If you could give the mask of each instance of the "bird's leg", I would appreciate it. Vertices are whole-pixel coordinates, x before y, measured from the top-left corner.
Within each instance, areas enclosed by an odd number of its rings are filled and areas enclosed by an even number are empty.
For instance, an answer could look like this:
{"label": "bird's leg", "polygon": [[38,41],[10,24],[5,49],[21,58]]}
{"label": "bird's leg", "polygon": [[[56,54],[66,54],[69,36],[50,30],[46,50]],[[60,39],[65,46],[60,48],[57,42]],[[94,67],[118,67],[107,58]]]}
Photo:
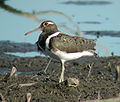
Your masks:
{"label": "bird's leg", "polygon": [[61,60],[62,70],[61,75],[59,80],[59,84],[60,83],[64,81],[64,76],[65,66],[64,65],[65,61],[63,60]]}
{"label": "bird's leg", "polygon": [[52,60],[52,58],[51,58],[48,63],[44,71],[45,74],[46,72],[46,71],[48,68]]}

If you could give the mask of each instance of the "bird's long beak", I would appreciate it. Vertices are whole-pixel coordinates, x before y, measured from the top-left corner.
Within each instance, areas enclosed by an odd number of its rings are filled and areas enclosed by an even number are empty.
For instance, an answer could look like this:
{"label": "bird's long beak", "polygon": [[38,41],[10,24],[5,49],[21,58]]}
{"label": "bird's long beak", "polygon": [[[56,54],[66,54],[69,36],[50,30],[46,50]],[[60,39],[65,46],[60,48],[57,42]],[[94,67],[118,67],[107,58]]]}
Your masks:
{"label": "bird's long beak", "polygon": [[25,35],[27,35],[33,32],[40,30],[41,32],[42,28],[39,27],[35,29],[24,34]]}

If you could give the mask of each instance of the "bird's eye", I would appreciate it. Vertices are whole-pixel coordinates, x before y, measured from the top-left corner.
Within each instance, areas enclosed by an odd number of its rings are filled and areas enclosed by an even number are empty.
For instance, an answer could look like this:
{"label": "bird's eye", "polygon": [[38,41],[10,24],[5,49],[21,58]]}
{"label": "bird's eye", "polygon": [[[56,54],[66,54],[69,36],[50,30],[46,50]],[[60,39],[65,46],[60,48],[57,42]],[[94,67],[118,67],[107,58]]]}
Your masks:
{"label": "bird's eye", "polygon": [[47,26],[49,24],[46,22],[42,25]]}

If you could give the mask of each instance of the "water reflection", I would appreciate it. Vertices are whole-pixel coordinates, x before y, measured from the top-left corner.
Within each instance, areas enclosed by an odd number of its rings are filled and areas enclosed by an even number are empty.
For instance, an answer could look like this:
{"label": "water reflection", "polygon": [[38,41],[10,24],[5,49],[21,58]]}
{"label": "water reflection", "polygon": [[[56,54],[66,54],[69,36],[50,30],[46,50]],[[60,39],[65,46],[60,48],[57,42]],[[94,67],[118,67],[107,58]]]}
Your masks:
{"label": "water reflection", "polygon": [[30,57],[41,56],[45,57],[46,56],[41,53],[36,51],[37,52],[24,52],[26,53],[20,52],[6,52],[6,54],[9,54],[21,57]]}
{"label": "water reflection", "polygon": [[[11,69],[9,68],[1,68],[0,71],[0,75],[5,75],[6,73],[6,75],[11,72]],[[27,72],[29,71],[25,72],[19,72],[17,71],[16,73],[17,75],[22,74],[29,74],[38,73],[38,71],[33,71]]]}
{"label": "water reflection", "polygon": [[101,24],[101,22],[97,21],[85,21],[83,22],[76,22],[79,24],[86,24],[84,23],[89,24]]}
{"label": "water reflection", "polygon": [[112,4],[112,2],[108,1],[96,1],[90,0],[92,1],[87,1],[83,0],[85,1],[80,0],[76,1],[69,1],[71,0],[63,2],[61,3],[64,4],[68,4],[81,5],[105,5]]}

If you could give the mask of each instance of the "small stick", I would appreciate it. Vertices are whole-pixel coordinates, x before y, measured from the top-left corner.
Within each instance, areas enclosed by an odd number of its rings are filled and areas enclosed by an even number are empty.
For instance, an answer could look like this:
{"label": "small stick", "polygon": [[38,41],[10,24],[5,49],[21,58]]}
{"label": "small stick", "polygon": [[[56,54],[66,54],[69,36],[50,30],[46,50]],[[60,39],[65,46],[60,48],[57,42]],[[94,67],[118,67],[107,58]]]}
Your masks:
{"label": "small stick", "polygon": [[25,98],[27,98],[27,102],[30,102],[32,97],[32,94],[31,93],[27,93],[27,97]]}
{"label": "small stick", "polygon": [[27,86],[31,86],[37,84],[39,82],[35,82],[31,83],[19,84],[20,87]]}
{"label": "small stick", "polygon": [[53,59],[50,59],[44,71],[45,74],[46,72],[46,71],[48,68],[52,60]]}
{"label": "small stick", "polygon": [[87,78],[88,77],[90,77],[91,72],[93,64],[89,64],[88,67],[90,68],[88,74]]}

